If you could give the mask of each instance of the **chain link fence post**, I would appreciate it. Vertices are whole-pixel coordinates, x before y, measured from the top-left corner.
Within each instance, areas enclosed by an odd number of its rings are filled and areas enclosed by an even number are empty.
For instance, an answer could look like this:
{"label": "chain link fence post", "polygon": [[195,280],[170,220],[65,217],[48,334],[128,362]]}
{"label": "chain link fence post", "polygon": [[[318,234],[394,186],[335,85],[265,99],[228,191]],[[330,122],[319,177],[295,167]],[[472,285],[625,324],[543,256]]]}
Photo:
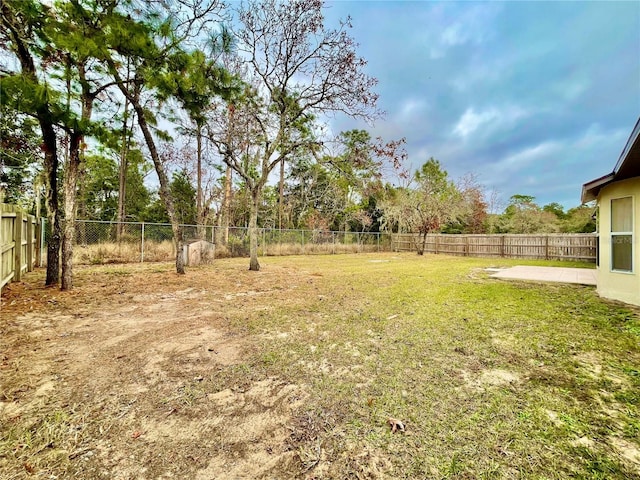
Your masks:
{"label": "chain link fence post", "polygon": [[266,233],[266,229],[264,228],[262,229],[263,245],[263,256],[267,256],[267,248]]}

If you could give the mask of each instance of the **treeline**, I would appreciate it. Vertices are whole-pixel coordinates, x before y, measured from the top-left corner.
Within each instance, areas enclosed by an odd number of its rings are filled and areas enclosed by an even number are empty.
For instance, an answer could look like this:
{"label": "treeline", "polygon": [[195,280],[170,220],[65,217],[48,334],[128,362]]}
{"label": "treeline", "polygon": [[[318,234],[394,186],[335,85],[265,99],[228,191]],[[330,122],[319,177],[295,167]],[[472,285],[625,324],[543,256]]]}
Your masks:
{"label": "treeline", "polygon": [[[2,0],[0,27],[0,158],[2,162],[0,185],[5,201],[22,205],[49,216],[46,284],[72,288],[74,219],[171,222],[176,248],[176,271],[184,274],[182,224],[250,227],[250,269],[258,270],[257,227],[363,231],[468,232],[581,231],[588,228],[589,209],[579,208],[565,213],[559,205],[536,206],[532,197],[515,196],[501,215],[490,215],[495,206],[471,176],[454,183],[434,158],[412,175],[403,169],[407,159],[403,139],[376,139],[363,129],[328,135],[327,118],[338,113],[372,122],[382,116],[377,107],[376,80],[365,73],[366,61],[358,56],[348,18],[336,25],[326,25],[321,0],[258,0],[226,5],[215,0],[53,0]],[[402,186],[385,183],[397,177]]]}
{"label": "treeline", "polygon": [[[374,79],[364,72],[366,61],[357,55],[348,19],[330,27],[325,23],[320,0],[261,0],[227,4],[213,0],[53,0],[2,0],[0,27],[0,47],[3,51],[0,92],[3,111],[3,163],[9,199],[18,189],[20,200],[26,195],[24,177],[37,170],[35,198],[42,184],[49,223],[46,284],[61,283],[62,290],[71,288],[74,221],[78,213],[112,215],[117,200],[116,220],[165,216],[171,224],[176,245],[176,271],[184,274],[181,221],[186,213],[175,194],[187,176],[195,189],[195,214],[198,225],[209,221],[213,199],[221,187],[220,222],[230,223],[234,181],[241,183],[241,194],[248,201],[251,254],[250,269],[258,270],[256,230],[260,211],[272,173],[282,179],[287,165],[306,157],[320,163],[336,159],[335,166],[355,175],[387,160],[400,163],[402,141],[387,142],[346,134],[340,139],[327,138],[325,126],[327,115],[343,114],[371,122],[380,117]],[[143,179],[153,170],[156,193],[145,191]],[[281,179],[279,192],[280,204],[284,206],[284,183]],[[187,158],[178,146],[186,144],[193,157]]]}

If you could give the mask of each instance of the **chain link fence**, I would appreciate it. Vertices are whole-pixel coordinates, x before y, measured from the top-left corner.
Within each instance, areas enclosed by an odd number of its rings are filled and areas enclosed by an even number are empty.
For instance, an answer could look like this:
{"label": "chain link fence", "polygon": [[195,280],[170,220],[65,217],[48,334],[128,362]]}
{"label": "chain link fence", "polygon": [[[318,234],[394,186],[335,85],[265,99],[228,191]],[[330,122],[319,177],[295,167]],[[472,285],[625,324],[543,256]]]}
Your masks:
{"label": "chain link fence", "polygon": [[[93,264],[174,261],[176,255],[171,224],[104,221],[76,220],[76,241],[73,260],[75,264]],[[558,234],[554,235],[453,235],[435,234],[429,236],[427,252],[480,257],[537,258],[592,261],[596,258],[597,235]],[[368,252],[415,251],[415,238],[410,234],[397,234],[370,232],[352,232],[282,229],[258,229],[258,256],[269,256],[355,253]],[[197,240],[205,240],[215,245],[214,258],[249,257],[249,236],[247,227],[221,227],[197,225],[182,225],[185,245]],[[43,247],[43,259],[47,250]],[[42,225],[46,235],[48,230]],[[513,251],[516,247],[523,251]],[[510,242],[507,249],[507,236]]]}
{"label": "chain link fence", "polygon": [[[76,245],[74,249],[74,264],[92,264],[171,261],[175,259],[175,249],[171,224],[100,221],[76,220]],[[340,232],[309,230],[271,229],[259,229],[258,240],[258,252],[260,256],[350,253],[390,251],[392,243],[391,234],[360,232]],[[182,225],[185,243],[202,239],[215,244],[215,257],[249,257],[249,240],[248,229],[243,227],[222,227],[190,225]]]}

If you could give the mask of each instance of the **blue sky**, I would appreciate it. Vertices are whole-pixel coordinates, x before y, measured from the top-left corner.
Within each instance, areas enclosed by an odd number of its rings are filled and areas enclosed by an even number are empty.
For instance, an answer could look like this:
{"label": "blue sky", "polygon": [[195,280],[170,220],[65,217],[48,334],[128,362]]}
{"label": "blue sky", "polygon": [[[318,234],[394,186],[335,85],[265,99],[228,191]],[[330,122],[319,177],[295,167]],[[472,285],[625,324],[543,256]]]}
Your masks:
{"label": "blue sky", "polygon": [[540,206],[555,201],[569,208],[579,205],[581,184],[611,172],[640,113],[640,2],[482,2],[328,1],[326,16],[328,25],[336,25],[337,19],[352,16],[351,34],[360,45],[357,52],[368,61],[367,73],[378,79],[379,106],[388,113],[372,127],[347,118],[333,118],[331,127],[337,131],[361,127],[386,139],[405,137],[413,171],[432,156],[438,159],[454,180],[471,171],[486,189],[498,192],[504,206],[512,194],[533,195]]}

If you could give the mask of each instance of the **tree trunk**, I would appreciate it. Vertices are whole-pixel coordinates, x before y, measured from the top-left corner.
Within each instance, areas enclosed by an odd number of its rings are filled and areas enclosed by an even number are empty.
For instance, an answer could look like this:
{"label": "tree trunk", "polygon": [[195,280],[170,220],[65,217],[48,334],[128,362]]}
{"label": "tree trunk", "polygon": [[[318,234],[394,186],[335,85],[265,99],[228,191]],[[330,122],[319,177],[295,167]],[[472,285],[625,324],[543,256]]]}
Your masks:
{"label": "tree trunk", "polygon": [[232,169],[227,163],[225,175],[224,194],[222,209],[222,216],[223,238],[222,240],[224,245],[227,245],[229,240],[230,211],[232,190]]}
{"label": "tree trunk", "polygon": [[173,198],[171,192],[169,179],[158,153],[153,137],[144,116],[144,111],[142,107],[139,103],[134,103],[139,124],[151,155],[160,184],[159,195],[163,202],[167,211],[172,227],[176,249],[176,273],[185,275],[183,252],[182,253],[183,241],[182,227],[178,222],[175,212]]}
{"label": "tree trunk", "polygon": [[425,252],[426,246],[427,236],[428,232],[423,232],[422,235],[422,240],[419,246],[418,251],[418,255],[424,255],[424,250]]}
{"label": "tree trunk", "polygon": [[[81,223],[76,225],[76,230],[75,245],[87,245],[86,222]],[[78,175],[78,185],[77,194],[80,199],[84,199],[86,189],[84,183],[84,178],[85,170],[80,168]],[[76,218],[86,219],[88,215],[86,209],[86,202],[82,201],[78,201]]]}
{"label": "tree trunk", "polygon": [[[73,249],[75,241],[75,224],[77,208],[77,186],[82,158],[82,151],[84,139],[84,133],[80,128],[71,132],[69,144],[69,159],[66,166],[66,173],[64,186],[65,194],[65,225],[62,240],[62,290],[68,290],[72,289],[73,273]],[[92,115],[93,102],[95,97],[91,92],[86,77],[85,65],[81,62],[78,66],[78,72],[82,89],[81,103],[82,103],[81,119],[83,123],[89,122]]]}
{"label": "tree trunk", "polygon": [[126,218],[126,180],[128,168],[128,138],[127,127],[129,103],[127,97],[125,97],[123,126],[122,145],[120,155],[119,176],[118,209],[116,234],[117,240],[119,243],[124,232],[124,222]]}
{"label": "tree trunk", "polygon": [[118,206],[116,236],[116,240],[120,243],[124,230],[124,222],[126,218],[126,172],[128,168],[128,162],[125,151],[121,156],[119,170],[119,183]]}
{"label": "tree trunk", "polygon": [[[59,283],[59,262],[61,231],[59,215],[58,188],[58,162],[57,141],[52,114],[49,105],[45,103],[39,106],[36,111],[36,116],[41,130],[43,142],[46,193],[46,202],[49,219],[48,226],[47,255],[47,270],[45,283],[46,287]],[[5,2],[0,2],[0,9],[2,13],[2,21],[9,31],[9,37],[13,43],[13,50],[20,62],[22,74],[29,78],[34,84],[40,86],[40,82],[36,73],[35,63],[31,54],[24,30],[24,26],[16,17],[10,5]]]}
{"label": "tree trunk", "polygon": [[183,231],[182,227],[176,222],[172,222],[172,228],[176,250],[176,272],[179,274],[185,274],[185,267],[183,250],[184,246]]}
{"label": "tree trunk", "polygon": [[249,228],[250,256],[250,262],[249,271],[260,271],[260,266],[258,260],[258,234],[257,221],[259,204],[260,200],[261,192],[259,187],[254,187],[251,192],[252,198],[250,215]]}
{"label": "tree trunk", "polygon": [[134,109],[137,118],[138,124],[142,132],[157,174],[160,186],[159,191],[159,195],[164,204],[171,223],[176,249],[176,270],[178,274],[185,274],[183,252],[182,253],[183,240],[182,227],[178,222],[175,212],[175,209],[168,176],[156,147],[154,139],[145,116],[145,110],[140,101],[140,95],[139,86],[136,86],[134,93],[130,92],[120,77],[115,66],[114,62],[110,60],[109,63],[110,70],[117,83],[120,90],[129,100]]}
{"label": "tree trunk", "polygon": [[197,156],[197,186],[196,207],[197,229],[197,237],[200,239],[204,239],[205,231],[204,225],[205,221],[205,215],[203,202],[202,179],[202,125],[198,122],[196,126]]}
{"label": "tree trunk", "polygon": [[65,171],[64,190],[65,194],[64,201],[65,220],[62,238],[62,275],[61,290],[71,290],[73,283],[73,250],[75,235],[75,223],[77,206],[76,195],[77,186],[80,167],[80,151],[82,138],[82,134],[75,132],[70,135],[68,160]]}
{"label": "tree trunk", "polygon": [[280,165],[279,191],[278,213],[278,217],[279,229],[282,230],[283,213],[283,209],[284,205],[283,204],[284,190],[285,168],[285,158],[282,158]]}
{"label": "tree trunk", "polygon": [[48,229],[47,250],[47,267],[45,285],[48,286],[57,285],[59,282],[60,268],[60,257],[61,227],[59,215],[58,186],[58,162],[56,136],[52,123],[45,120],[39,116],[39,121],[43,137],[43,147],[45,151],[45,161],[44,161],[46,177],[46,189],[45,187],[47,213],[49,218],[47,224]]}

